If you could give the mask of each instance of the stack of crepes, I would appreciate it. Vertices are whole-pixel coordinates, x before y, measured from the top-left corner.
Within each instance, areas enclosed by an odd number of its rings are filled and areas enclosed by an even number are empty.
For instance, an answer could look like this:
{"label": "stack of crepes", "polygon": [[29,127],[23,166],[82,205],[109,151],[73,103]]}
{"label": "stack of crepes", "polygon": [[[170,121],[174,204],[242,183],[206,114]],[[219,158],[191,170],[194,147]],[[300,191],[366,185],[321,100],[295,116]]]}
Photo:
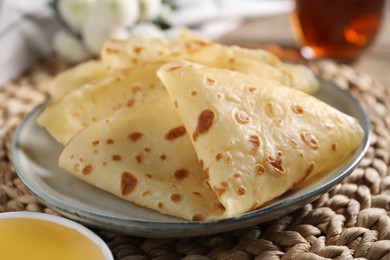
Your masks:
{"label": "stack of crepes", "polygon": [[123,41],[110,40],[104,45],[100,61],[88,61],[57,75],[49,91],[53,101],[38,118],[38,123],[46,129],[64,148],[59,158],[59,166],[87,182],[126,200],[165,214],[189,220],[200,221],[231,217],[257,209],[267,202],[281,195],[311,176],[329,171],[355,150],[362,141],[363,131],[356,119],[344,114],[310,95],[318,89],[319,83],[310,70],[302,66],[285,64],[272,54],[262,50],[250,50],[234,46],[230,47],[187,35],[171,40],[135,38]]}

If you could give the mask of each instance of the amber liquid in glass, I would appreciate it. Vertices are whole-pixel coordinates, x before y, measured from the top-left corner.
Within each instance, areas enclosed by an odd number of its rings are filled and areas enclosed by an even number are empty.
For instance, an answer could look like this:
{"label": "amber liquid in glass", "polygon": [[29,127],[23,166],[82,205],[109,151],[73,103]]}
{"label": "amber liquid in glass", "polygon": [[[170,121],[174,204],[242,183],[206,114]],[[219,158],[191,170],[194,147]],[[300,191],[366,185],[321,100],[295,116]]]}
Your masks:
{"label": "amber liquid in glass", "polygon": [[292,21],[297,40],[302,47],[301,52],[304,57],[308,59],[322,58],[324,57],[342,60],[353,60],[372,42],[380,27],[382,17],[384,9],[385,0],[296,0],[295,10],[292,17]]}

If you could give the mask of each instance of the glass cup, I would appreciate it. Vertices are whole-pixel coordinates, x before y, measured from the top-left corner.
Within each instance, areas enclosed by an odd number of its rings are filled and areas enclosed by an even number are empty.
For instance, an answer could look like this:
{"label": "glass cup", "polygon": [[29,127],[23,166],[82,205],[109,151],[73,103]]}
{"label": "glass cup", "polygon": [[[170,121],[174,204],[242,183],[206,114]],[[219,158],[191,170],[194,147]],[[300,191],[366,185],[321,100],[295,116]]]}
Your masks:
{"label": "glass cup", "polygon": [[379,30],[383,16],[385,4],[385,0],[295,0],[295,7],[291,17],[292,28],[300,48],[301,54],[304,58],[309,59],[329,58],[343,62],[353,61],[371,44]]}

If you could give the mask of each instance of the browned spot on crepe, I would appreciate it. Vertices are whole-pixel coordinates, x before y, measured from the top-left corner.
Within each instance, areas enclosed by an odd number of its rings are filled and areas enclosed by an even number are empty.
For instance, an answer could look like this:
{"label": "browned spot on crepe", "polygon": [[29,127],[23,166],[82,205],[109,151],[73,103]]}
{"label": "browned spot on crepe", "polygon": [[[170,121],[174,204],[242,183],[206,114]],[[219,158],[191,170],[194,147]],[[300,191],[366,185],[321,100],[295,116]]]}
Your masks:
{"label": "browned spot on crepe", "polygon": [[120,185],[121,189],[121,193],[124,197],[125,196],[133,192],[135,189],[137,185],[138,181],[136,177],[130,173],[128,172],[123,172],[121,176],[121,181]]}
{"label": "browned spot on crepe", "polygon": [[179,126],[170,130],[165,136],[166,139],[169,140],[173,140],[182,136],[186,134],[186,130],[184,126]]}
{"label": "browned spot on crepe", "polygon": [[143,135],[142,133],[138,132],[134,132],[129,135],[129,139],[134,142],[141,138]]}
{"label": "browned spot on crepe", "polygon": [[211,128],[216,116],[214,111],[210,109],[204,109],[200,114],[198,118],[198,123],[196,128],[193,134],[193,140],[196,141],[199,136],[200,135],[205,133]]}

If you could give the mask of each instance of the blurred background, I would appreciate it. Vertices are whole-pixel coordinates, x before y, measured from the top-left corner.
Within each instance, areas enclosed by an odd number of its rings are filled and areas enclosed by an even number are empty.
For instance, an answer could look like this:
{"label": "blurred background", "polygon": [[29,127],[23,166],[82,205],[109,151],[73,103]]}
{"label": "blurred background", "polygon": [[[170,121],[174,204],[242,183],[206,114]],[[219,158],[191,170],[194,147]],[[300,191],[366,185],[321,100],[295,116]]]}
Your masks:
{"label": "blurred background", "polygon": [[[293,0],[177,0],[172,0],[176,8],[165,15],[165,21],[171,29],[164,31],[164,36],[170,37],[182,26],[189,27],[196,34],[201,35],[226,44],[236,44],[254,48],[264,48],[281,53],[288,58],[297,58],[296,45],[290,24],[290,14],[294,7]],[[60,1],[36,0],[32,1],[26,0],[0,0],[0,48],[3,52],[0,56],[0,87],[4,84],[27,69],[34,62],[47,55],[53,53],[53,39],[64,26],[64,20],[52,6]],[[390,74],[386,72],[390,65],[390,2],[386,1],[385,14],[379,33],[370,47],[362,56],[351,64],[357,71],[368,73],[382,83],[390,86]],[[137,35],[146,32],[151,33],[150,27],[134,27],[130,30],[125,31],[126,36]],[[76,32],[76,39],[83,35]]]}

